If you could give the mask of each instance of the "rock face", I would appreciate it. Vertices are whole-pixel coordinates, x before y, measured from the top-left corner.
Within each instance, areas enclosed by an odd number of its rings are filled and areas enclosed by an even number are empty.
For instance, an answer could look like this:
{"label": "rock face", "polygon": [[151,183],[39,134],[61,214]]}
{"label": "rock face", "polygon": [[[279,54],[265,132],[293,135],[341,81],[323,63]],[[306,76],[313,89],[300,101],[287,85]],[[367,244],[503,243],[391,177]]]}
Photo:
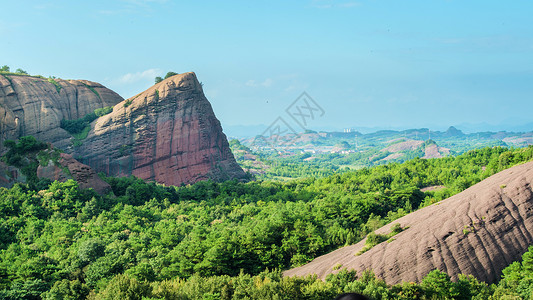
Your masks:
{"label": "rock face", "polygon": [[[16,139],[22,136],[31,135],[42,141],[51,142],[55,147],[66,149],[71,145],[69,133],[59,127],[62,119],[75,119],[83,117],[86,113],[91,113],[96,109],[115,105],[124,99],[117,94],[97,83],[84,80],[64,80],[60,79],[50,80],[36,77],[11,75],[0,75],[0,141],[8,139]],[[2,142],[0,144],[0,154],[4,151]]]}
{"label": "rock face", "polygon": [[321,278],[325,278],[327,274],[339,272],[332,269],[338,263],[344,268],[357,270],[358,274],[367,269],[372,269],[378,277],[390,284],[405,282],[420,282],[426,274],[435,269],[447,272],[453,279],[457,279],[458,273],[471,274],[481,280],[492,283],[498,279],[502,269],[514,261],[519,260],[521,256],[533,242],[533,161],[501,172],[452,197],[403,217],[375,232],[383,234],[389,233],[392,225],[397,223],[407,229],[396,235],[391,243],[384,242],[358,256],[353,255],[363,248],[365,240],[353,245],[344,247],[320,257],[305,265],[285,272],[284,276],[301,276],[309,274],[316,274]]}
{"label": "rock face", "polygon": [[146,180],[151,180],[168,185],[178,185],[192,183],[202,180],[211,179],[218,181],[233,178],[245,178],[245,174],[235,161],[219,122],[215,116],[210,104],[204,95],[201,86],[194,73],[184,73],[167,79],[157,84],[146,91],[116,105],[111,113],[101,117],[91,124],[92,128],[83,144],[74,149],[74,156],[95,169],[112,176],[124,176],[133,175]]}
{"label": "rock face", "polygon": [[112,191],[111,186],[100,178],[93,169],[88,166],[77,161],[70,154],[61,153],[57,165],[50,161],[47,166],[39,166],[37,170],[37,176],[40,178],[46,178],[63,182],[69,179],[73,179],[78,182],[79,187],[83,189],[92,188],[98,193],[102,195],[106,194]]}
{"label": "rock face", "polygon": [[[132,98],[125,100],[112,91],[97,83],[83,80],[52,80],[30,76],[0,75],[0,141],[31,135],[39,140],[49,142],[80,160],[97,171],[113,176],[127,176],[131,175],[169,185],[178,185],[192,183],[205,179],[222,180],[233,178],[244,179],[245,174],[235,161],[221,127],[194,73],[185,73],[168,79]],[[74,146],[71,135],[60,127],[61,119],[79,119],[96,109],[114,105],[113,112],[94,121],[88,137]],[[56,179],[62,178],[59,171],[45,168],[40,171]],[[72,165],[81,170],[86,168],[71,161],[72,157],[64,156],[69,170]],[[0,174],[0,185],[9,186],[12,182]],[[6,150],[0,142],[0,155]],[[0,170],[9,171],[6,166],[0,166]],[[70,171],[75,178],[75,169]]]}

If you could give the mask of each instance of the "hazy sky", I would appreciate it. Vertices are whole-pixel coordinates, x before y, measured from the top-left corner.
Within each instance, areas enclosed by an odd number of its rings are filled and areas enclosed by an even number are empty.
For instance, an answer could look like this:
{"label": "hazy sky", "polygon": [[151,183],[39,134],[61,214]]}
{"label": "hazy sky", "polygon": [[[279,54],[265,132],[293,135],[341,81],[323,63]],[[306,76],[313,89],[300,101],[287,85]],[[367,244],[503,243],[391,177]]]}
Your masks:
{"label": "hazy sky", "polygon": [[0,64],[23,69],[32,74],[51,75],[68,79],[86,79],[102,83],[127,98],[152,86],[154,77],[170,71],[181,72],[194,71],[204,84],[204,90],[223,126],[237,125],[268,124],[285,114],[285,109],[305,90],[326,112],[310,124],[310,128],[367,126],[392,127],[443,127],[464,123],[531,123],[533,103],[533,1],[455,1],[451,0],[425,1],[326,1],[179,1],[163,0],[49,1],[1,1],[0,34]]}

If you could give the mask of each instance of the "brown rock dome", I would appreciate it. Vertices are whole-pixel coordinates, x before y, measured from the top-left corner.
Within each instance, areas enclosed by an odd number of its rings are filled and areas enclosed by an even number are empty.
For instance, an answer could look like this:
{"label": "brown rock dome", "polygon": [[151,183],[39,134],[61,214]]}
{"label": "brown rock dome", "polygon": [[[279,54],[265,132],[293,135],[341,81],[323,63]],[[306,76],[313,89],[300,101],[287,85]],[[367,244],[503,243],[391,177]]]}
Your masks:
{"label": "brown rock dome", "polygon": [[365,241],[339,249],[320,257],[305,265],[285,272],[284,276],[301,276],[309,274],[316,274],[321,278],[325,278],[327,274],[339,272],[332,268],[339,263],[344,268],[356,270],[359,274],[366,269],[372,269],[378,277],[383,279],[389,284],[404,282],[420,282],[426,274],[435,269],[446,272],[455,280],[460,273],[475,275],[478,279],[491,283],[497,281],[502,270],[512,262],[518,260],[533,242],[533,162],[529,162],[498,173],[454,196],[440,202],[407,215],[376,231],[383,234],[389,232],[392,225],[398,223],[406,229],[395,236],[392,242],[384,242],[358,256],[354,255],[363,248]]}

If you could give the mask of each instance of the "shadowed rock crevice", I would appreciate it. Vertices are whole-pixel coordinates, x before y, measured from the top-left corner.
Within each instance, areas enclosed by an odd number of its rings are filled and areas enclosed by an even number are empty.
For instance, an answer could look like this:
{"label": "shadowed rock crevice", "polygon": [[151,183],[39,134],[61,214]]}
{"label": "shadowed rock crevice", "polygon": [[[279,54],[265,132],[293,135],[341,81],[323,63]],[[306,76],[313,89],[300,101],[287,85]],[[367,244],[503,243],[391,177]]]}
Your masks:
{"label": "shadowed rock crevice", "polygon": [[[316,274],[321,278],[325,278],[327,274],[339,272],[331,268],[336,264],[342,264],[343,268],[354,269],[360,274],[367,269],[372,269],[378,277],[390,284],[413,281],[420,282],[426,274],[435,269],[447,272],[455,280],[460,273],[471,274],[481,280],[492,283],[498,280],[502,270],[511,262],[519,260],[521,256],[533,242],[533,194],[531,187],[533,180],[533,161],[498,173],[454,196],[435,204],[412,213],[393,222],[408,228],[396,235],[394,241],[381,243],[359,256],[354,256],[364,245],[364,240],[354,245],[341,248],[318,258],[306,265],[284,272],[285,276]],[[378,235],[389,232],[392,223],[377,230]]]}

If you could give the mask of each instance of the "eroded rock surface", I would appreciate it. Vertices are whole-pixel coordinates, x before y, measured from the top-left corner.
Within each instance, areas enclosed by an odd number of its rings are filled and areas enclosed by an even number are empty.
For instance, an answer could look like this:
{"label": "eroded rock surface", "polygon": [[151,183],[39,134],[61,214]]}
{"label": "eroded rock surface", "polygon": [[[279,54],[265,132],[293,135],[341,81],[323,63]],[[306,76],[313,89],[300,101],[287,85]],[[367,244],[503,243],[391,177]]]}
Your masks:
{"label": "eroded rock surface", "polygon": [[[16,139],[22,136],[30,135],[39,140],[49,142],[62,149],[67,149],[71,144],[71,135],[59,127],[62,119],[76,119],[91,113],[96,109],[115,105],[124,99],[117,94],[98,83],[85,80],[67,80],[57,79],[51,80],[36,77],[11,75],[0,75],[0,141],[8,139]],[[0,143],[0,153],[4,152],[3,143]]]}
{"label": "eroded rock surface", "polygon": [[[194,73],[185,73],[168,79],[126,101],[114,92],[97,83],[84,80],[52,80],[28,76],[0,75],[0,141],[31,135],[39,140],[52,143],[54,147],[61,149],[98,171],[111,176],[127,176],[131,175],[169,185],[189,184],[201,180],[212,179],[217,181],[235,178],[239,179],[246,178],[245,174],[235,161],[221,127]],[[88,137],[73,144],[73,137],[60,127],[61,119],[79,119],[96,109],[114,105],[113,112],[92,122]],[[7,176],[0,176],[0,185],[7,186],[13,183]],[[1,170],[12,172],[7,168],[0,165]],[[0,154],[5,151],[0,142]]]}
{"label": "eroded rock surface", "polygon": [[102,195],[106,194],[112,191],[111,186],[106,182],[101,179],[93,169],[86,165],[81,163],[73,158],[71,155],[65,153],[61,153],[56,165],[53,161],[49,162],[47,166],[39,166],[37,170],[37,176],[40,178],[47,178],[54,181],[55,180],[63,182],[69,179],[73,179],[78,182],[79,187],[83,189],[92,188],[98,193]]}
{"label": "eroded rock surface", "polygon": [[233,157],[226,138],[210,104],[203,93],[202,87],[194,73],[184,73],[167,79],[157,84],[146,91],[116,105],[111,113],[101,117],[92,123],[92,128],[87,138],[81,146],[75,148],[74,156],[93,168],[98,172],[103,172],[111,176],[124,176],[133,175],[146,180],[151,180],[168,185],[178,185],[192,183],[202,180],[212,179],[217,181],[234,178],[245,178],[245,174]]}
{"label": "eroded rock surface", "polygon": [[284,276],[303,276],[309,274],[315,274],[324,279],[328,274],[339,272],[333,267],[339,264],[344,268],[357,270],[358,274],[367,269],[372,269],[378,277],[390,284],[405,282],[420,282],[426,274],[435,269],[446,272],[455,280],[460,273],[473,275],[479,279],[490,283],[495,282],[504,268],[514,261],[519,260],[521,256],[533,242],[533,161],[506,170],[492,176],[457,195],[403,217],[375,232],[384,234],[389,233],[391,225],[398,223],[407,229],[395,236],[392,242],[384,242],[358,256],[354,255],[363,248],[365,241],[342,248],[317,258],[308,264],[285,272]]}

